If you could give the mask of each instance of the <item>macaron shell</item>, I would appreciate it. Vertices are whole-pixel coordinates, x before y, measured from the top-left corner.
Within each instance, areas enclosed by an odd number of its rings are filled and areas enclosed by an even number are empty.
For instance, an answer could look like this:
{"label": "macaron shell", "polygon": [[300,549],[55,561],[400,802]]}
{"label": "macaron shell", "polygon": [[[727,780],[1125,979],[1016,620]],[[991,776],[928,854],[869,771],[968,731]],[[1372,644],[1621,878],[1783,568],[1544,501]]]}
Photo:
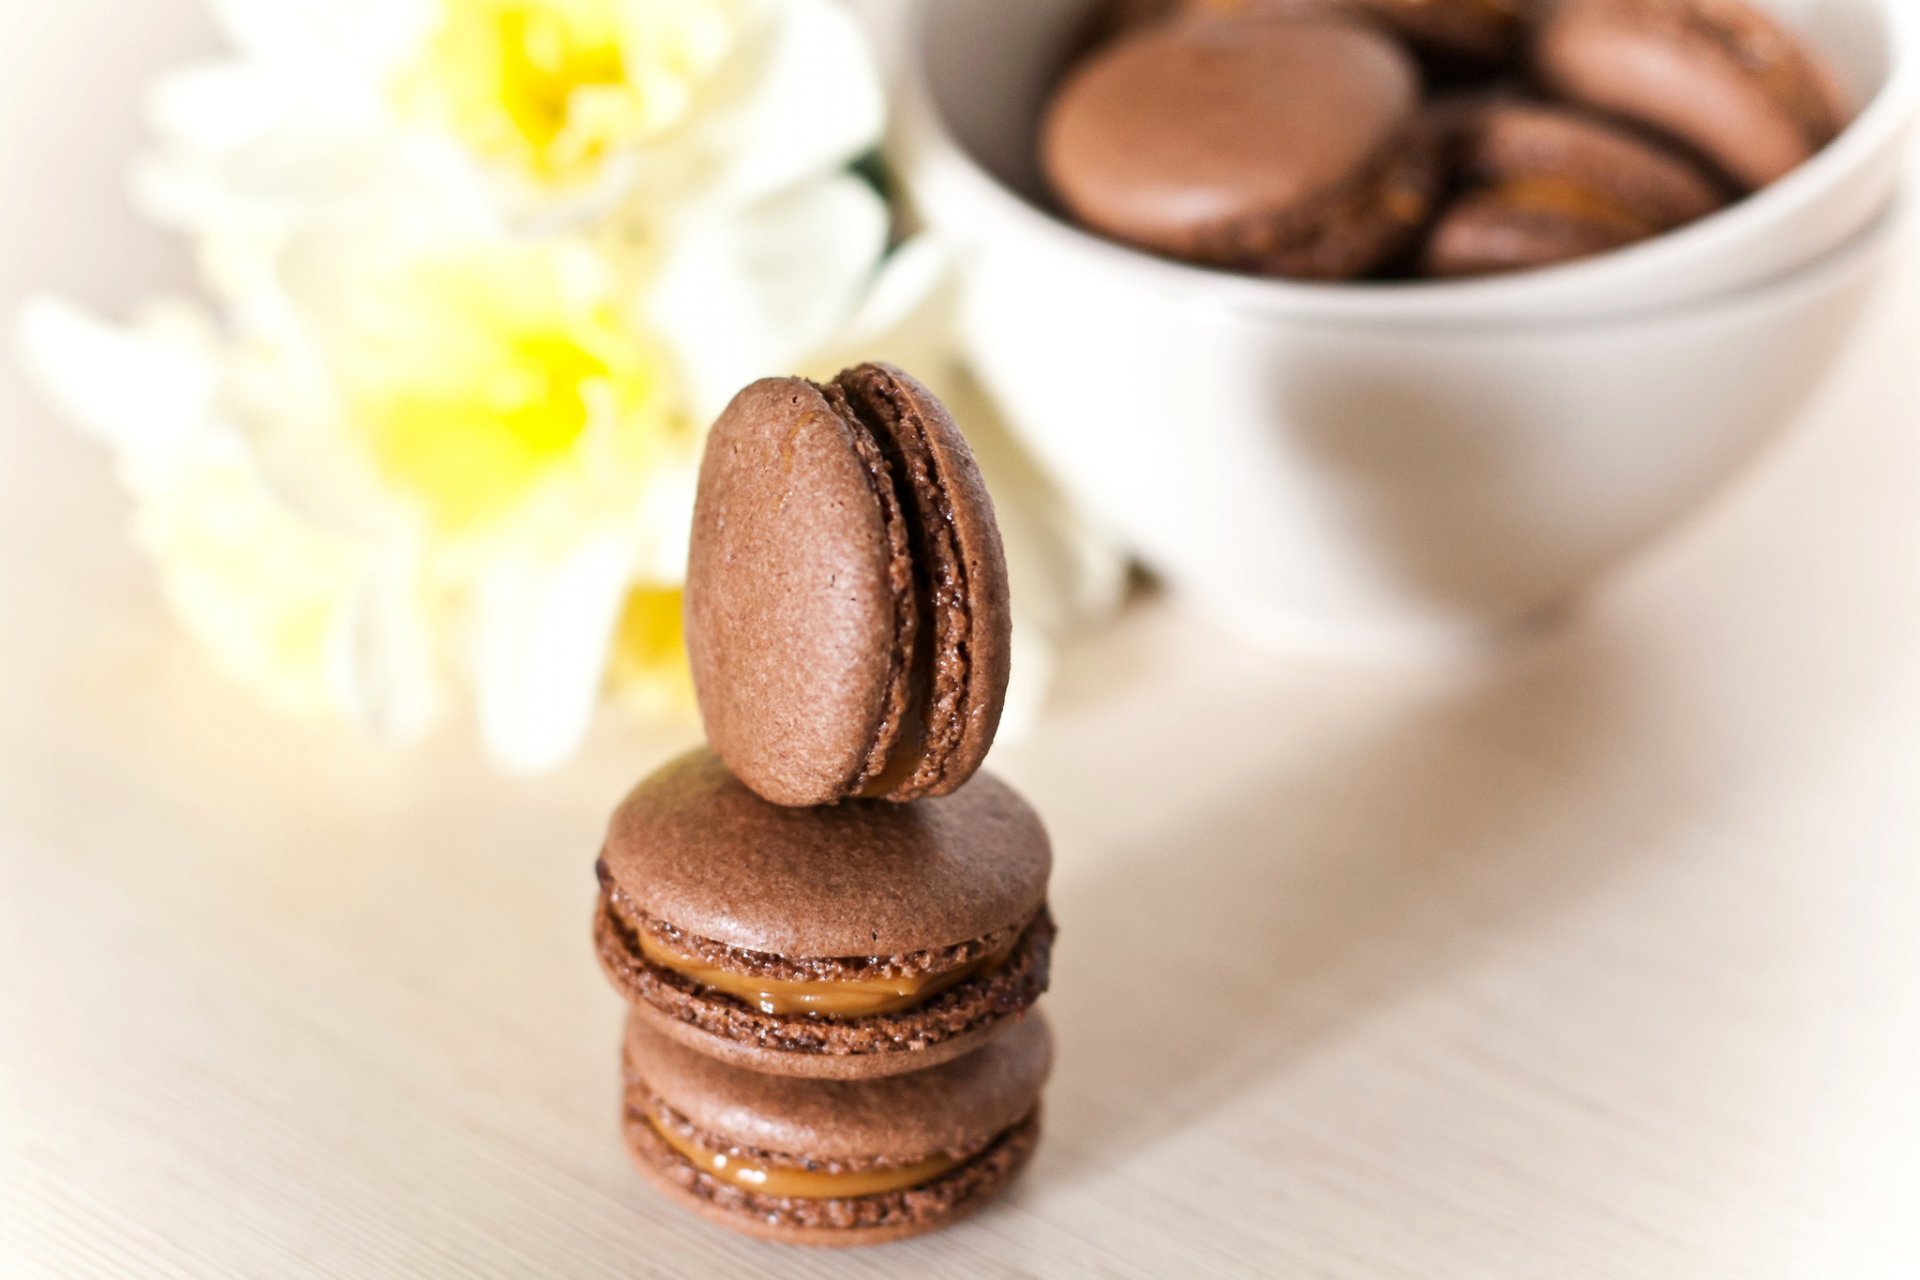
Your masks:
{"label": "macaron shell", "polygon": [[895,563],[885,507],[849,427],[813,385],[799,378],[756,381],[737,395],[714,425],[702,464],[689,557],[686,613],[689,660],[707,733],[717,750],[754,789],[780,804],[825,804],[840,797],[861,773],[894,683],[893,657],[899,647],[895,584],[909,575]]}
{"label": "macaron shell", "polygon": [[1647,233],[1633,231],[1603,220],[1551,215],[1509,201],[1496,189],[1468,194],[1452,204],[1436,223],[1421,254],[1422,274],[1434,278],[1473,276],[1531,269],[1571,261],[1616,249],[1644,238]]}
{"label": "macaron shell", "polygon": [[1646,221],[1665,229],[1701,218],[1723,207],[1725,195],[1713,178],[1692,161],[1650,138],[1577,110],[1532,103],[1497,101],[1464,107],[1448,104],[1436,110],[1450,136],[1451,162],[1473,182],[1542,176],[1566,179],[1598,192]]}
{"label": "macaron shell", "polygon": [[1438,189],[1440,168],[1431,136],[1423,134],[1384,158],[1382,165],[1347,192],[1315,209],[1311,225],[1274,224],[1269,236],[1249,224],[1235,230],[1239,243],[1233,254],[1248,271],[1291,279],[1345,280],[1388,259],[1412,240],[1426,221]]}
{"label": "macaron shell", "polygon": [[[908,413],[931,463],[932,477],[909,476],[920,509],[946,521],[958,565],[926,564],[933,586],[931,609],[964,613],[958,654],[935,654],[926,734],[929,741],[943,739],[949,744],[929,782],[893,788],[885,798],[898,801],[952,793],[976,773],[992,744],[1002,713],[1011,664],[1011,606],[1004,552],[990,494],[965,438],[943,403],[914,377],[891,365],[869,364],[844,372],[837,381],[852,386],[864,383],[880,386]],[[941,617],[924,621],[930,633],[926,642],[938,646],[944,630]],[[962,599],[950,599],[949,583],[964,583]]]}
{"label": "macaron shell", "polygon": [[906,1162],[945,1152],[977,1150],[1031,1112],[1052,1064],[1053,1041],[1045,1019],[1036,1013],[1023,1018],[977,1051],[907,1074],[863,1081],[800,1078],[765,1074],[717,1060],[662,1033],[650,1019],[630,1015],[626,1026],[625,1059],[630,1073],[698,1130],[739,1146],[822,1161],[886,1159]]}
{"label": "macaron shell", "polygon": [[[1789,173],[1829,139],[1844,117],[1836,84],[1809,51],[1789,58],[1777,74],[1791,78],[1802,94],[1818,99],[1831,119],[1810,123],[1792,108],[1767,76],[1688,18],[1690,12],[1724,14],[1736,8],[1719,2],[1696,10],[1696,0],[1564,0],[1540,29],[1534,59],[1544,82],[1564,96],[1639,122],[1687,143],[1747,190],[1758,189]],[[1741,8],[1742,17],[1763,25],[1772,39],[1789,42],[1793,38],[1759,13]]]}
{"label": "macaron shell", "polygon": [[701,748],[669,763],[633,790],[612,817],[603,854],[611,879],[639,909],[679,929],[726,945],[789,957],[891,956],[954,945],[1027,921],[1043,906],[1051,864],[1051,845],[1035,813],[1010,787],[983,773],[953,794],[905,805],[853,801],[827,808],[799,809],[768,803],[733,777],[714,753]]}
{"label": "macaron shell", "polygon": [[922,1071],[965,1056],[1016,1025],[1022,1013],[1012,1013],[989,1020],[971,1029],[919,1047],[864,1053],[822,1053],[789,1051],[767,1047],[751,1040],[733,1039],[679,1019],[652,1004],[641,1000],[630,1005],[632,1013],[663,1035],[696,1052],[739,1069],[762,1074],[818,1080],[847,1081],[870,1080]]}
{"label": "macaron shell", "polygon": [[1413,126],[1419,91],[1419,74],[1407,53],[1388,37],[1355,22],[1252,17],[1154,26],[1089,57],[1066,76],[1049,107],[1041,139],[1042,164],[1060,201],[1082,222],[1115,238],[1174,256],[1231,266],[1233,234],[1222,232],[1239,224],[1301,218],[1380,168],[1386,151],[1404,144]]}

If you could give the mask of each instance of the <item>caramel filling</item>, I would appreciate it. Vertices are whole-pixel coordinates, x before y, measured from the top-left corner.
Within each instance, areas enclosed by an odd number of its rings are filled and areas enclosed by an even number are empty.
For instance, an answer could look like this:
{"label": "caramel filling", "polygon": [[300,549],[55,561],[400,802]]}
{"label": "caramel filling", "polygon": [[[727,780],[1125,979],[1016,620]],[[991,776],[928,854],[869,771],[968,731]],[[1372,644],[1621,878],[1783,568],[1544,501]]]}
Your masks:
{"label": "caramel filling", "polygon": [[958,1158],[942,1154],[891,1167],[832,1172],[772,1164],[706,1148],[649,1114],[648,1121],[662,1139],[676,1152],[701,1171],[740,1188],[772,1196],[798,1198],[838,1198],[879,1194],[908,1189],[929,1182],[959,1164]]}
{"label": "caramel filling", "polygon": [[939,973],[827,980],[787,980],[736,973],[668,948],[641,930],[636,934],[642,954],[649,962],[685,976],[706,989],[725,994],[771,1015],[811,1014],[831,1018],[853,1018],[895,1012],[918,1005],[966,979],[999,969],[1012,949],[1012,942],[972,961]]}
{"label": "caramel filling", "polygon": [[1523,211],[1570,217],[1614,227],[1634,236],[1651,236],[1660,229],[1587,186],[1558,177],[1530,176],[1506,179],[1496,184],[1493,190],[1503,200]]}

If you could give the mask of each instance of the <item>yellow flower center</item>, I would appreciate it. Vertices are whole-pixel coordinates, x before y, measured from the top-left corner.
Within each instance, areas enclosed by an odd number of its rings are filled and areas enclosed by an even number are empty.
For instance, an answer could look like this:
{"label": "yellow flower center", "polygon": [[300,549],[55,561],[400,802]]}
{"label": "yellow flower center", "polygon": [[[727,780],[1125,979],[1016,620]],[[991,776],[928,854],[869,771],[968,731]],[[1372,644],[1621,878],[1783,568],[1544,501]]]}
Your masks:
{"label": "yellow flower center", "polygon": [[548,184],[564,184],[589,178],[611,153],[640,145],[678,125],[738,37],[740,0],[443,0],[443,17],[420,62],[402,77],[399,88],[403,108],[440,121],[476,153]]}
{"label": "yellow flower center", "polygon": [[609,684],[628,702],[647,715],[683,712],[693,707],[694,700],[682,626],[683,593],[680,588],[641,585],[629,591],[610,654],[608,673]]}
{"label": "yellow flower center", "polygon": [[683,431],[663,354],[621,322],[603,281],[578,256],[558,247],[494,247],[410,262],[391,278],[366,282],[364,322],[339,354],[348,412],[382,481],[414,502],[437,532],[454,536],[515,512],[546,487],[571,485],[570,500],[634,490],[653,447]]}

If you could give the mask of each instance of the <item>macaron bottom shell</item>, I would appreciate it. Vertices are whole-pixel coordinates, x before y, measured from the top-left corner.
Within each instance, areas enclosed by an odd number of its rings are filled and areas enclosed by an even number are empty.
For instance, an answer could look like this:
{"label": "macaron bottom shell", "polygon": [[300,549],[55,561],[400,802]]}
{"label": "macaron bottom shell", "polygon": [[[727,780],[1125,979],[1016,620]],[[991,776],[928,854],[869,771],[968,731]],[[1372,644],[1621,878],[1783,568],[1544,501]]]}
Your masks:
{"label": "macaron bottom shell", "polygon": [[644,1113],[629,1101],[623,1101],[623,1128],[629,1152],[638,1170],[661,1191],[711,1222],[771,1242],[820,1247],[847,1247],[903,1240],[941,1229],[980,1208],[1008,1184],[1029,1161],[1039,1136],[1039,1108],[973,1155],[927,1183],[907,1189],[865,1196],[816,1198],[767,1196],[735,1186],[699,1169],[665,1140]]}

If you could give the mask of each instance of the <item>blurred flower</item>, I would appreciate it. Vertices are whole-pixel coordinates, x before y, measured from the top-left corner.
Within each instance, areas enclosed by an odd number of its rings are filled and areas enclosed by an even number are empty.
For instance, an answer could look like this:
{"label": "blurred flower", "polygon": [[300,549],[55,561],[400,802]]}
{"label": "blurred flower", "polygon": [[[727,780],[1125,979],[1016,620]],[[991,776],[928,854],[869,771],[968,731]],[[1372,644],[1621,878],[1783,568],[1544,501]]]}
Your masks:
{"label": "blurred flower", "polygon": [[136,191],[153,215],[192,231],[237,230],[267,235],[285,221],[373,207],[401,219],[425,192],[454,204],[477,204],[520,231],[589,225],[622,208],[652,224],[725,214],[840,166],[875,145],[885,108],[876,69],[859,25],[834,0],[209,0],[237,53],[175,70],[156,84],[152,105],[161,152],[136,171]]}
{"label": "blurred flower", "polygon": [[882,108],[870,53],[845,13],[819,0],[216,0],[238,56],[171,74],[154,95],[162,148],[135,183],[149,211],[195,236],[220,320],[183,303],[156,306],[123,330],[50,299],[30,304],[21,321],[28,356],[67,415],[115,450],[134,500],[137,538],[158,564],[172,608],[226,668],[278,708],[345,718],[387,738],[420,734],[461,689],[471,695],[490,754],[509,768],[545,768],[571,753],[604,686],[653,711],[688,705],[677,601],[701,426],[740,381],[795,364],[847,321],[876,273],[889,219],[883,200],[844,166],[877,140]]}
{"label": "blurred flower", "polygon": [[490,750],[509,767],[542,768],[572,751],[596,702],[616,624],[636,582],[677,583],[697,434],[684,410],[668,348],[624,314],[608,264],[577,242],[485,242],[409,248],[353,240],[297,244],[286,265],[288,311],[300,324],[221,337],[208,324],[153,320],[127,335],[51,301],[34,304],[23,319],[29,354],[71,415],[120,450],[146,547],[160,564],[182,617],[236,673],[279,705],[311,710],[331,703],[369,729],[400,738],[419,732],[441,704],[449,670],[464,673]]}
{"label": "blurred flower", "polygon": [[[155,305],[128,331],[105,325],[63,303],[43,299],[29,303],[21,323],[27,358],[38,368],[58,404],[76,423],[114,451],[135,507],[135,539],[157,562],[168,601],[184,625],[240,681],[281,711],[313,717],[341,712],[388,737],[416,733],[438,706],[440,691],[420,640],[416,598],[401,564],[387,562],[354,541],[307,519],[266,484],[240,425],[220,407],[222,343],[208,320],[186,305]],[[385,671],[361,652],[371,616],[402,623],[381,640]]]}
{"label": "blurred flower", "polygon": [[596,0],[448,0],[424,48],[396,85],[402,107],[447,129],[476,153],[537,183],[563,184],[591,178],[609,160],[665,135],[683,121],[740,38],[744,5],[723,0],[675,0],[646,6]]}
{"label": "blurred flower", "polygon": [[160,152],[137,171],[136,193],[150,214],[193,235],[216,314],[183,302],[152,305],[124,329],[47,298],[21,316],[27,357],[67,416],[114,450],[134,502],[136,538],[157,563],[169,605],[223,666],[276,708],[348,721],[390,741],[418,736],[456,699],[470,699],[490,756],[512,770],[549,768],[571,754],[605,693],[646,715],[685,713],[692,704],[680,626],[681,582],[701,433],[736,389],[765,374],[895,357],[954,399],[994,484],[1021,606],[1015,713],[1038,695],[1056,632],[1116,600],[1124,568],[1025,464],[953,367],[946,262],[919,241],[888,256],[889,208],[849,163],[877,142],[883,110],[871,56],[854,21],[832,0],[212,0],[238,55],[171,74],[154,95]]}

